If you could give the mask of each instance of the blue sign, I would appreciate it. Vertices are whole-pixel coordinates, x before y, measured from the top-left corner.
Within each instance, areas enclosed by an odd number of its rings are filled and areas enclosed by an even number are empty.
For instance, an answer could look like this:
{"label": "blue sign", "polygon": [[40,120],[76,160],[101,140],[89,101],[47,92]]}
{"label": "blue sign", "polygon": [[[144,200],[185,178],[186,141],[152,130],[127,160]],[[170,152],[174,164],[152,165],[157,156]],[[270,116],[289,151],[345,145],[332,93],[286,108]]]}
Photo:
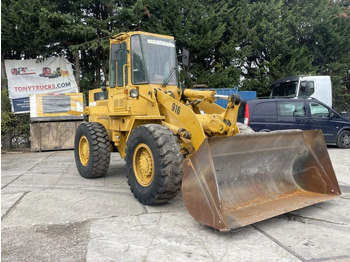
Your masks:
{"label": "blue sign", "polygon": [[30,108],[29,97],[24,97],[26,98],[22,98],[12,99],[12,105],[14,114],[15,113],[20,113],[29,112],[30,110]]}

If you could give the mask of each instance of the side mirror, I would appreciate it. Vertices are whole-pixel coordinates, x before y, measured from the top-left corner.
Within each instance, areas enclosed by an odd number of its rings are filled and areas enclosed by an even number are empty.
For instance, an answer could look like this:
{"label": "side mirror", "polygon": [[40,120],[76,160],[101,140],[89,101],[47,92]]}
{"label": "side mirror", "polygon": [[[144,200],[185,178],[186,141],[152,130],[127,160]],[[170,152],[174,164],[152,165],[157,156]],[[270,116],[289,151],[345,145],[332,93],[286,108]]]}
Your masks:
{"label": "side mirror", "polygon": [[330,118],[333,119],[337,119],[340,117],[338,115],[333,112],[330,113]]}
{"label": "side mirror", "polygon": [[182,54],[182,64],[185,68],[186,67],[189,65],[189,50],[188,50],[184,48],[183,47]]}
{"label": "side mirror", "polygon": [[310,90],[310,85],[308,81],[302,81],[300,85],[300,91],[305,92],[311,91]]}

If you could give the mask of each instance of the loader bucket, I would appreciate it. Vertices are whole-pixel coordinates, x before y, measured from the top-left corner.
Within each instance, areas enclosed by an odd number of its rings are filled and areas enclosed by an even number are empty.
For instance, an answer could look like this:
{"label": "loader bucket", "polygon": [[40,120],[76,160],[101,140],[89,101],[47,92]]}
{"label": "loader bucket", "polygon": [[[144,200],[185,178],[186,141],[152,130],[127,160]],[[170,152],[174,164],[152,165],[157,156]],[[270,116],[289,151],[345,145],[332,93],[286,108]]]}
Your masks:
{"label": "loader bucket", "polygon": [[184,174],[182,192],[185,205],[190,214],[200,223],[222,231],[238,228],[288,212],[331,199],[341,195],[340,189],[327,151],[321,130],[288,130],[266,133],[240,134],[233,137],[220,137],[206,139],[197,152],[183,162]]}

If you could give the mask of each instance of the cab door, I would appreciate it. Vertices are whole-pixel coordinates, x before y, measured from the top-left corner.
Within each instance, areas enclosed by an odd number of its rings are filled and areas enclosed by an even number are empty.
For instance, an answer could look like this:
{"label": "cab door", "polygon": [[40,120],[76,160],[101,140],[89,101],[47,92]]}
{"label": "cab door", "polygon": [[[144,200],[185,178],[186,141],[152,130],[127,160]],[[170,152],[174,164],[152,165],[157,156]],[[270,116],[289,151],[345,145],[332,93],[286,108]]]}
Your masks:
{"label": "cab door", "polygon": [[300,129],[305,130],[308,128],[306,124],[306,111],[305,102],[303,101],[296,101],[292,99],[291,99],[284,101],[280,101],[277,103],[278,113],[278,121],[279,129],[283,130],[284,129]]}
{"label": "cab door", "polygon": [[127,42],[123,42],[115,44],[111,44],[110,62],[109,83],[110,88],[109,91],[109,97],[108,102],[109,112],[115,114],[128,114],[127,99],[127,95],[124,90],[128,84],[128,71],[126,67],[128,51],[127,50]]}
{"label": "cab door", "polygon": [[250,123],[249,125],[253,130],[257,132],[262,130],[267,131],[269,131],[278,130],[277,123],[277,115],[276,102],[272,100],[268,101],[260,102],[260,101],[254,106],[250,119]]}
{"label": "cab door", "polygon": [[308,117],[307,119],[308,129],[321,129],[323,133],[326,143],[333,143],[336,141],[336,137],[338,130],[336,121],[332,119],[332,110],[326,106],[316,101],[308,101]]}

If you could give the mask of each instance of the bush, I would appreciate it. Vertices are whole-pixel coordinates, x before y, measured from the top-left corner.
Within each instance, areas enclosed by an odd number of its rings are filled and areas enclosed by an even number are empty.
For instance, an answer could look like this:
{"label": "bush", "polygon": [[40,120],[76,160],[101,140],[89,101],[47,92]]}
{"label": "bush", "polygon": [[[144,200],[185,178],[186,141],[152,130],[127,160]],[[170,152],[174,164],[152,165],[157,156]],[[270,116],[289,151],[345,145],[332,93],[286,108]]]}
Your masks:
{"label": "bush", "polygon": [[7,150],[11,149],[18,148],[30,147],[30,117],[29,113],[19,114],[13,114],[11,111],[11,105],[7,90],[1,90],[1,144],[3,149]]}

